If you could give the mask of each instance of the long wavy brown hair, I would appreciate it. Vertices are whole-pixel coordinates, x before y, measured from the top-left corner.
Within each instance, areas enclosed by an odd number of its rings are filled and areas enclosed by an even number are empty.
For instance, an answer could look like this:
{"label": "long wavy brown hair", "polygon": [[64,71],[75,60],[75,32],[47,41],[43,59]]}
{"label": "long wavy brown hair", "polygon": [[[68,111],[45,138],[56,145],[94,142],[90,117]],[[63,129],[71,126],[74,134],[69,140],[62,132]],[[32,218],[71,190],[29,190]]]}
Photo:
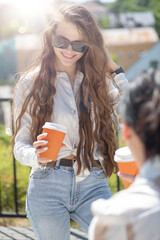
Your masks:
{"label": "long wavy brown hair", "polygon": [[[56,90],[54,83],[56,76],[56,72],[54,64],[55,55],[52,45],[52,37],[55,33],[57,24],[63,18],[72,23],[74,23],[84,36],[84,41],[89,47],[77,64],[78,69],[85,75],[80,87],[80,100],[78,108],[79,110],[79,139],[80,139],[77,151],[78,175],[82,168],[81,159],[82,157],[84,168],[90,169],[90,161],[93,166],[97,166],[94,160],[93,155],[95,143],[98,143],[102,155],[104,159],[104,167],[106,171],[106,175],[110,176],[116,168],[113,158],[116,147],[116,143],[114,127],[114,122],[112,117],[114,113],[113,108],[113,104],[109,96],[109,89],[106,83],[107,63],[106,65],[107,58],[106,51],[101,31],[96,20],[88,10],[82,6],[74,4],[75,5],[64,6],[59,9],[57,17],[49,24],[43,35],[43,42],[42,51],[33,68],[39,67],[38,73],[33,81],[34,81],[33,87],[23,103],[21,112],[19,116],[16,120],[15,131],[12,141],[13,143],[17,133],[20,128],[22,118],[28,106],[30,106],[30,114],[32,119],[32,123],[30,131],[32,141],[34,142],[42,131],[43,124],[47,121],[51,121],[52,111],[53,111],[54,97]],[[93,125],[92,114],[90,113],[94,113],[94,123]],[[112,81],[110,78],[108,81]]]}

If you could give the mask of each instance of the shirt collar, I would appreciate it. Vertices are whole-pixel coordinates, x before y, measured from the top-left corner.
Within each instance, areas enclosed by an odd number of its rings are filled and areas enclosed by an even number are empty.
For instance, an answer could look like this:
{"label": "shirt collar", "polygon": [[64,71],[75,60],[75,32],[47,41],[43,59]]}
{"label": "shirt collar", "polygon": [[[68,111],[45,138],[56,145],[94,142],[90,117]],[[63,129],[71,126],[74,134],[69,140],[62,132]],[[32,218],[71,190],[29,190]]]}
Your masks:
{"label": "shirt collar", "polygon": [[150,179],[156,178],[156,177],[160,176],[160,157],[158,156],[153,157],[152,159],[148,159],[142,167],[141,167],[139,175],[142,177]]}
{"label": "shirt collar", "polygon": [[[75,96],[83,80],[84,74],[82,72],[78,71],[77,72],[75,78],[74,86],[73,90],[74,96]],[[57,72],[57,75],[58,81],[62,78],[60,77],[65,77],[66,81],[70,81],[69,80],[68,76],[66,72]],[[64,78],[63,79],[64,81]]]}

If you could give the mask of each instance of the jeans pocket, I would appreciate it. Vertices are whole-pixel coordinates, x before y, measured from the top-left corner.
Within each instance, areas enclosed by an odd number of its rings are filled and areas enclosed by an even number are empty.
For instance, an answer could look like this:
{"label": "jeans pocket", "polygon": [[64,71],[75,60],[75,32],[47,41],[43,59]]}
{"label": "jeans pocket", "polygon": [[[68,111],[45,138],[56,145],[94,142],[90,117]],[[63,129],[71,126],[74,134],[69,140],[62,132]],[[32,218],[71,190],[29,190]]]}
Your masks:
{"label": "jeans pocket", "polygon": [[98,179],[102,179],[106,178],[105,173],[103,169],[104,168],[93,167],[92,172],[93,176]]}
{"label": "jeans pocket", "polygon": [[48,167],[44,169],[42,169],[38,168],[30,177],[34,179],[41,179],[46,177],[52,172],[53,168],[51,165],[50,167]]}

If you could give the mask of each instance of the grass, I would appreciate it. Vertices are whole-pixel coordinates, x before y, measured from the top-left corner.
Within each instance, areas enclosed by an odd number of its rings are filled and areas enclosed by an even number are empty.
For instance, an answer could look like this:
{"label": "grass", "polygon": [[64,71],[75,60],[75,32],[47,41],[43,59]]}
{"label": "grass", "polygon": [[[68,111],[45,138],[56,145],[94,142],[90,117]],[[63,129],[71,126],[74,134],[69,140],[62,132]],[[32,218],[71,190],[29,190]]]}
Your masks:
{"label": "grass", "polygon": [[[1,207],[1,211],[4,212],[15,212],[14,199],[14,184],[13,186],[14,181],[13,164],[13,157],[11,153],[11,147],[6,145],[0,140],[0,171],[0,183]],[[16,160],[17,179],[17,183],[18,205],[18,211],[24,213],[25,211],[25,201],[28,182],[30,170],[30,168],[22,165],[17,161]],[[8,218],[0,218],[0,225],[6,226],[8,225],[23,226],[21,225],[28,226],[29,226],[29,222],[28,219]]]}
{"label": "grass", "polygon": [[[13,157],[11,153],[11,147],[6,145],[0,141],[1,148],[0,153],[0,163],[1,161],[0,168],[0,174],[1,194],[1,206],[3,211],[14,211],[14,186],[13,188],[14,182],[14,175],[13,170],[14,172],[13,165]],[[24,212],[24,208],[25,196],[28,183],[30,168],[22,165],[18,162],[16,162],[17,176],[18,199],[19,211]]]}
{"label": "grass", "polygon": [[[4,212],[13,212],[15,211],[14,200],[14,186],[13,161],[13,157],[11,153],[10,138],[9,136],[5,135],[5,130],[1,125],[0,128],[0,181],[0,191],[1,211]],[[18,211],[24,213],[25,211],[25,202],[26,194],[28,183],[30,171],[30,167],[27,167],[22,165],[17,161],[16,162],[17,178],[17,182],[18,204]],[[7,225],[25,226],[29,226],[29,222],[27,219],[9,218],[0,218],[0,225],[6,226]],[[118,175],[114,174],[109,178],[109,185],[113,194],[117,193],[117,176]],[[125,145],[122,139],[120,137],[119,142],[119,146],[123,146]],[[77,227],[78,226],[74,221],[70,221],[73,227]],[[123,189],[123,185],[120,179],[120,189]]]}

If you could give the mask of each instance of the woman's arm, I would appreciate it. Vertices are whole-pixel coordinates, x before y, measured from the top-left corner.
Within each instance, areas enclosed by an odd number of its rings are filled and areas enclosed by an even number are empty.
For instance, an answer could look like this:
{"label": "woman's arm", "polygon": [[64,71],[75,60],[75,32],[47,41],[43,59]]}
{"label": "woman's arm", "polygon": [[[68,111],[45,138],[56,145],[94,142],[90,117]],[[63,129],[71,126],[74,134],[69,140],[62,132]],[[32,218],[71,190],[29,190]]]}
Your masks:
{"label": "woman's arm", "polygon": [[[30,131],[32,123],[32,118],[30,114],[30,106],[27,106],[27,108],[24,113],[21,119],[21,124],[19,129],[15,138],[14,153],[15,158],[22,164],[25,165],[35,168],[39,167],[44,168],[46,164],[47,163],[52,161],[53,160],[41,157],[40,158],[40,154],[48,149],[45,145],[49,142],[44,140],[46,136],[45,133],[41,134],[37,137],[37,141],[33,142],[32,143],[31,135]],[[14,119],[16,120],[21,112],[22,107],[23,103],[30,91],[33,85],[33,80],[30,78],[24,78],[19,84],[17,88],[15,97],[14,102]]]}
{"label": "woman's arm", "polygon": [[107,84],[109,88],[109,93],[111,101],[111,102],[116,105],[114,107],[116,111],[117,107],[118,102],[119,104],[120,97],[125,89],[127,88],[128,82],[128,81],[125,76],[123,69],[117,66],[117,65],[112,59],[107,50],[106,49],[107,59],[107,67],[108,71],[107,76]]}
{"label": "woman's arm", "polygon": [[[22,116],[20,128],[15,138],[14,153],[15,158],[22,164],[25,165],[36,168],[38,167],[37,158],[36,154],[35,153],[35,149],[33,146],[30,134],[30,129],[32,120],[30,115],[29,112],[29,106],[28,106],[23,116]],[[15,122],[21,112],[22,106],[22,105],[31,88],[33,79],[27,77],[22,80],[21,80],[17,86],[16,93],[14,100],[14,120]]]}

